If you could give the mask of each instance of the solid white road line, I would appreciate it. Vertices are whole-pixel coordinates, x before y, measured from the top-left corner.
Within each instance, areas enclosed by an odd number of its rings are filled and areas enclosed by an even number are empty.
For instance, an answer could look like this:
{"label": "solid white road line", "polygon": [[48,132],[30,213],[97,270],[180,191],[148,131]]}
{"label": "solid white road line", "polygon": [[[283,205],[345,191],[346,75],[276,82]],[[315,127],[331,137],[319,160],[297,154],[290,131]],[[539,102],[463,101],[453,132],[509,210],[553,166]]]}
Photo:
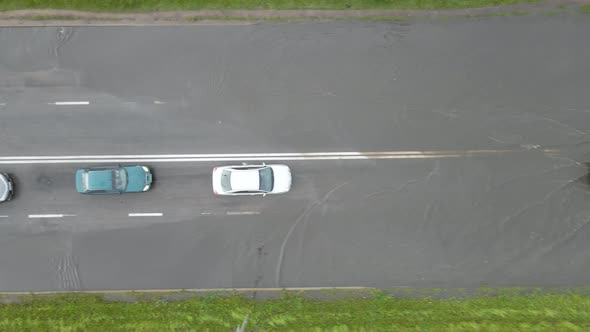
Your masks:
{"label": "solid white road line", "polygon": [[71,214],[30,214],[29,213],[28,218],[34,219],[32,218],[55,218],[72,217],[76,215]]}
{"label": "solid white road line", "polygon": [[[450,150],[434,151],[430,150],[422,151],[380,151],[358,152],[322,152],[300,153],[238,153],[216,154],[171,154],[149,155],[90,155],[48,156],[16,156],[0,157],[0,160],[28,160],[37,159],[41,160],[46,159],[50,160],[65,159],[160,159],[158,158],[167,159],[180,158],[184,159],[193,158],[225,158],[232,157],[236,158],[293,157],[301,157],[350,156],[354,157],[359,156],[378,156],[383,155],[387,156],[394,155],[435,155],[460,154],[464,155],[475,154],[488,154],[509,153],[530,151],[530,149],[503,149],[499,150]],[[554,153],[560,151],[555,149],[538,149],[532,151],[541,151],[547,153]]]}
{"label": "solid white road line", "polygon": [[131,217],[159,217],[163,216],[163,213],[129,213],[128,216]]}
{"label": "solid white road line", "polygon": [[550,154],[558,153],[560,150],[550,149],[538,149],[532,150],[520,149],[512,150],[475,150],[453,151],[386,151],[364,152],[323,152],[301,153],[262,153],[240,154],[177,154],[147,155],[91,155],[69,156],[16,156],[0,157],[0,164],[53,164],[98,163],[159,162],[208,162],[231,161],[278,161],[301,160],[361,160],[384,159],[424,159],[470,157],[496,155],[510,153],[518,153],[535,151]]}
{"label": "solid white road line", "polygon": [[10,216],[6,215],[0,215],[0,218],[7,218]]}
{"label": "solid white road line", "polygon": [[452,155],[420,155],[398,156],[376,156],[370,157],[362,156],[350,157],[352,156],[332,157],[290,157],[242,158],[191,158],[151,159],[81,159],[69,160],[65,159],[61,160],[0,160],[0,164],[79,164],[102,163],[176,163],[199,162],[222,162],[261,161],[305,161],[318,160],[322,161],[333,160],[367,160],[390,159],[432,159],[449,158],[474,157],[474,155],[469,156],[458,154]]}
{"label": "solid white road line", "polygon": [[226,215],[258,215],[261,213],[258,211],[237,211],[233,212],[226,212]]}
{"label": "solid white road line", "polygon": [[55,102],[54,105],[63,106],[67,106],[84,105],[88,105],[91,103],[88,101],[66,101],[64,102]]}

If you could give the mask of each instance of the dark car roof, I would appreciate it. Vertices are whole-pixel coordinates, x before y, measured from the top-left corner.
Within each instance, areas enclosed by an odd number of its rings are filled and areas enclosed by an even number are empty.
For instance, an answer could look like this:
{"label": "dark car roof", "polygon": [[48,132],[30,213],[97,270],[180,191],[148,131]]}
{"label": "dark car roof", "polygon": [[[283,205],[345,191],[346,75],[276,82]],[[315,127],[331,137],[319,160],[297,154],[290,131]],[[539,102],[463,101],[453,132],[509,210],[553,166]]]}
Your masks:
{"label": "dark car roof", "polygon": [[8,183],[8,179],[2,174],[0,174],[0,201],[5,199],[8,194],[9,190]]}

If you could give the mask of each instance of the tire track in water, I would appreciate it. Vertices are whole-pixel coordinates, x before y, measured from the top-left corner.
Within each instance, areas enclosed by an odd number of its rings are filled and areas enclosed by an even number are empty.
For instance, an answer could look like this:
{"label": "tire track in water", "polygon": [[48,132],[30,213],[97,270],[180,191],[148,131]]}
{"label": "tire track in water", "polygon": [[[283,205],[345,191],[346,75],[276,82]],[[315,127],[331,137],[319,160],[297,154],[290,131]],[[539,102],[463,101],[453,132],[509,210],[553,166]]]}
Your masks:
{"label": "tire track in water", "polygon": [[68,254],[58,258],[56,261],[56,266],[58,278],[59,288],[63,290],[82,290],[81,280],[79,275],[77,257]]}

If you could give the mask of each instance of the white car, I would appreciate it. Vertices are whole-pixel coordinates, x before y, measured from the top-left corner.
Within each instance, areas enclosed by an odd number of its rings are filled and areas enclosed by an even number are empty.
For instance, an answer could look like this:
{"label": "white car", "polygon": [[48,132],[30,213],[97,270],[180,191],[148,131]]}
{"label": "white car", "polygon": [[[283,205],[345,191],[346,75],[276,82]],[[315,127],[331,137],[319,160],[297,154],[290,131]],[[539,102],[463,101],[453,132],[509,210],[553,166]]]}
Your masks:
{"label": "white car", "polygon": [[225,166],[213,168],[212,179],[213,190],[216,195],[260,195],[285,193],[290,190],[292,180],[289,166],[276,164],[272,165],[245,165],[235,166]]}

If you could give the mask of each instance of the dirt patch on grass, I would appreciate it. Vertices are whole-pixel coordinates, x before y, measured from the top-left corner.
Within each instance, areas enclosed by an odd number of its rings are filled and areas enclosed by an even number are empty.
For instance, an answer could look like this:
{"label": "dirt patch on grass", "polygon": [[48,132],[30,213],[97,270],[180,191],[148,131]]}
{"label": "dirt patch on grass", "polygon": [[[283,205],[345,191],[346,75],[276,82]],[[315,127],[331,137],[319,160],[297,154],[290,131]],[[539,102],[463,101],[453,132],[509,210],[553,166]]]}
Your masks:
{"label": "dirt patch on grass", "polygon": [[245,10],[241,9],[233,10],[207,10],[165,11],[138,13],[102,13],[71,10],[35,9],[19,10],[0,12],[0,26],[67,26],[90,25],[196,25],[211,24],[249,24],[265,21],[285,21],[350,19],[369,20],[390,20],[420,18],[431,18],[505,16],[518,16],[534,14],[553,15],[560,12],[567,13],[582,13],[590,4],[590,0],[548,0],[540,2],[524,3],[495,7],[440,10],[399,10],[395,9],[343,10]]}

